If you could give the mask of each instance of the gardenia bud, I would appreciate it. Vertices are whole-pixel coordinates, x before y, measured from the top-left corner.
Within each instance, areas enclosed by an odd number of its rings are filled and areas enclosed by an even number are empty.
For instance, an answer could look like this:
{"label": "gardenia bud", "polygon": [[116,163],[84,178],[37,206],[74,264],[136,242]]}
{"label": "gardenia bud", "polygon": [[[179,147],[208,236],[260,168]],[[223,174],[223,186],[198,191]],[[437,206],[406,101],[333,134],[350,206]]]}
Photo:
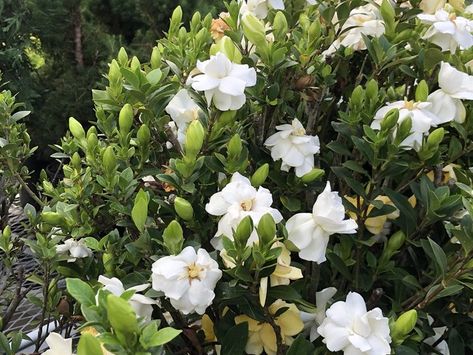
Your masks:
{"label": "gardenia bud", "polygon": [[238,244],[242,246],[246,246],[248,240],[254,228],[252,220],[250,216],[246,216],[238,225],[235,232],[234,233],[234,239]]}
{"label": "gardenia bud", "polygon": [[257,231],[260,239],[260,243],[264,244],[268,244],[269,243],[275,238],[276,232],[276,226],[275,222],[273,218],[270,214],[267,214],[263,215],[259,223],[258,224]]}
{"label": "gardenia bud", "polygon": [[391,109],[386,115],[384,119],[380,122],[381,130],[384,131],[388,131],[395,127],[398,121],[399,117],[399,110],[397,109]]}
{"label": "gardenia bud", "polygon": [[112,60],[109,71],[108,76],[109,81],[112,87],[115,83],[116,85],[120,80],[122,76],[121,75],[120,68],[118,63],[116,60]]}
{"label": "gardenia bud", "polygon": [[269,172],[269,165],[270,164],[266,163],[256,170],[254,174],[252,175],[251,180],[251,185],[255,187],[258,187],[262,185],[266,180],[268,176]]}
{"label": "gardenia bud", "polygon": [[321,169],[315,168],[310,171],[310,172],[306,174],[301,177],[301,181],[306,184],[310,183],[322,177],[325,173],[325,171]]}
{"label": "gardenia bud", "polygon": [[181,6],[177,6],[175,10],[173,11],[170,23],[170,28],[177,28],[180,24],[181,23],[183,14]]}
{"label": "gardenia bud", "polygon": [[135,55],[131,60],[130,67],[133,71],[138,70],[141,68],[141,64],[139,60]]}
{"label": "gardenia bud", "polygon": [[3,231],[2,234],[3,237],[8,239],[9,237],[10,239],[11,234],[11,230],[10,226],[6,226]]}
{"label": "gardenia bud", "polygon": [[133,115],[134,117],[132,105],[128,104],[125,104],[121,110],[119,114],[119,126],[120,132],[123,136],[124,135],[128,134],[132,126],[133,122]]}
{"label": "gardenia bud", "polygon": [[88,135],[87,140],[87,150],[94,150],[98,143],[98,138],[96,134],[95,133],[91,133],[93,134]]}
{"label": "gardenia bud", "polygon": [[117,59],[118,59],[118,63],[123,66],[126,66],[128,62],[128,55],[125,49],[126,48],[121,47],[119,51]]}
{"label": "gardenia bud", "polygon": [[388,241],[387,247],[387,251],[391,252],[392,253],[400,249],[404,243],[406,238],[406,236],[402,231],[398,231],[391,236]]}
{"label": "gardenia bud", "polygon": [[392,329],[391,335],[394,341],[400,344],[404,339],[404,337],[408,335],[414,328],[416,324],[417,320],[417,313],[415,308],[404,313],[396,320]]}
{"label": "gardenia bud", "polygon": [[177,221],[173,220],[169,224],[166,228],[163,233],[163,238],[164,244],[170,253],[174,255],[179,254],[181,251],[183,243],[183,231],[181,225]]}
{"label": "gardenia bud", "polygon": [[115,154],[113,148],[110,146],[105,149],[105,151],[103,155],[103,163],[105,170],[108,174],[112,174],[115,170],[117,163],[116,155]]}
{"label": "gardenia bud", "polygon": [[80,155],[76,152],[75,152],[72,157],[71,160],[71,165],[76,169],[80,169],[81,165],[81,159]]}
{"label": "gardenia bud", "polygon": [[192,157],[196,157],[200,151],[202,147],[205,135],[204,129],[202,125],[199,120],[193,120],[189,125],[186,133],[185,146],[185,151],[186,155],[190,155]]}
{"label": "gardenia bud", "polygon": [[160,67],[161,63],[161,54],[158,48],[159,47],[154,47],[152,51],[150,62],[151,67],[152,69],[156,69]]}
{"label": "gardenia bud", "polygon": [[210,51],[210,55],[215,55],[220,52],[226,55],[229,60],[235,63],[240,63],[242,59],[241,53],[234,43],[228,36],[224,36],[216,43],[212,44]]}
{"label": "gardenia bud", "polygon": [[81,140],[85,138],[85,132],[80,122],[75,119],[76,118],[70,117],[69,120],[69,129],[72,134],[76,139]]}
{"label": "gardenia bud", "polygon": [[242,25],[244,34],[247,39],[258,47],[265,47],[267,44],[266,39],[266,35],[264,25],[261,21],[250,13],[246,13],[242,19]]}
{"label": "gardenia bud", "polygon": [[442,141],[444,137],[445,132],[443,128],[438,128],[431,133],[430,134],[427,139],[427,144],[429,148],[438,147],[438,146]]}
{"label": "gardenia bud", "polygon": [[52,226],[56,226],[61,224],[65,221],[64,220],[63,216],[56,212],[48,211],[44,211],[46,212],[42,212],[41,216],[43,221],[48,224]]}
{"label": "gardenia bud", "polygon": [[369,81],[366,86],[366,96],[369,98],[374,99],[378,97],[378,90],[379,90],[377,81],[373,79]]}
{"label": "gardenia bud", "polygon": [[425,80],[421,80],[423,81],[420,81],[416,89],[416,91],[415,95],[416,101],[422,102],[427,101],[429,94],[428,86]]}
{"label": "gardenia bud", "polygon": [[176,197],[174,201],[174,207],[177,214],[183,219],[187,221],[188,221],[192,220],[194,211],[192,205],[185,199],[178,197]]}
{"label": "gardenia bud", "polygon": [[137,133],[137,135],[138,141],[140,145],[145,145],[149,143],[151,137],[149,128],[148,127],[146,124],[143,124],[139,129]]}

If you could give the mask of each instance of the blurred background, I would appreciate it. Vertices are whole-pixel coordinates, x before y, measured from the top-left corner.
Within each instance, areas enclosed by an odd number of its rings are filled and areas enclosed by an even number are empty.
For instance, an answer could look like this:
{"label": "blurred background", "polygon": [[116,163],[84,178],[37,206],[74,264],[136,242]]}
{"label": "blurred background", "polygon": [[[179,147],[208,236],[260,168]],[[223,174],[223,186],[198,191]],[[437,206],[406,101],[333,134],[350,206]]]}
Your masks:
{"label": "blurred background", "polygon": [[195,9],[204,14],[211,12],[215,15],[217,10],[210,0],[11,0],[0,0],[0,69],[2,77],[2,89],[8,89],[17,94],[17,101],[24,102],[27,110],[33,111],[27,122],[33,145],[40,147],[30,164],[32,169],[38,171],[48,165],[49,156],[52,152],[47,146],[56,143],[65,132],[68,119],[71,115],[83,123],[94,119],[91,88],[101,87],[101,74],[108,72],[107,64],[117,53],[121,46],[125,47],[130,55],[135,55],[143,61],[148,60],[152,47],[168,28],[170,15],[177,5],[182,5],[185,23],[189,20]]}

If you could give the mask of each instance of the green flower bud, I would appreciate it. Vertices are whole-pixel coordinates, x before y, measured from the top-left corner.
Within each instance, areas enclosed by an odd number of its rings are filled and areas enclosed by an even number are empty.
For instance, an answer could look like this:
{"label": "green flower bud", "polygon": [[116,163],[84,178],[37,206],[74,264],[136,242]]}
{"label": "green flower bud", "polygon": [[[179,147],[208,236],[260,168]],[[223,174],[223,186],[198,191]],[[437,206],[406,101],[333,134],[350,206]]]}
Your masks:
{"label": "green flower bud", "polygon": [[114,151],[112,147],[108,146],[105,150],[103,156],[103,165],[106,173],[111,174],[113,174],[116,168],[117,164],[117,159]]}
{"label": "green flower bud", "polygon": [[386,114],[384,118],[381,122],[380,124],[382,132],[383,131],[388,131],[395,127],[398,121],[399,117],[399,110],[397,109],[392,109]]}
{"label": "green flower bud", "polygon": [[187,33],[186,29],[185,27],[181,27],[179,30],[178,34],[178,38],[180,42],[184,43],[186,41]]}
{"label": "green flower bud", "polygon": [[108,76],[109,81],[111,86],[118,83],[121,79],[122,75],[121,74],[120,67],[117,61],[116,60],[112,60],[109,71]]}
{"label": "green flower bud", "polygon": [[93,134],[88,135],[87,140],[87,150],[91,151],[95,149],[95,148],[98,144],[98,138],[96,134],[95,133],[91,133]]}
{"label": "green flower bud", "polygon": [[310,41],[314,41],[318,39],[320,37],[321,31],[321,26],[319,21],[317,20],[315,21],[313,21],[310,26],[308,32]]}
{"label": "green flower bud", "polygon": [[[399,129],[397,130],[396,139],[397,140],[399,141],[399,145],[406,137],[408,137],[411,132],[412,126],[412,121],[410,117],[409,117],[405,119],[399,124]],[[399,136],[399,140],[398,138]]]}
{"label": "green flower bud", "polygon": [[219,52],[221,52],[227,56],[229,60],[235,63],[240,63],[242,59],[241,53],[239,50],[228,36],[223,36],[218,42],[213,44],[210,49],[210,55],[215,55]]}
{"label": "green flower bud", "polygon": [[81,123],[74,118],[70,116],[69,121],[69,129],[72,134],[76,139],[81,140],[85,138],[85,132]]}
{"label": "green flower bud", "polygon": [[60,225],[64,223],[64,219],[63,216],[56,212],[48,211],[46,211],[41,213],[41,217],[43,222],[52,226],[55,226]]}
{"label": "green flower bud", "polygon": [[246,246],[248,240],[250,236],[254,229],[253,222],[250,216],[246,216],[238,225],[235,232],[234,233],[234,239],[237,244],[243,247]]}
{"label": "green flower bud", "polygon": [[247,13],[242,18],[242,25],[244,34],[247,39],[258,47],[266,47],[267,43],[265,30],[264,23],[251,14]]}
{"label": "green flower bud", "polygon": [[161,54],[158,48],[159,47],[154,47],[152,51],[150,62],[150,63],[152,69],[156,69],[160,67],[161,65]]}
{"label": "green flower bud", "polygon": [[200,26],[201,22],[201,15],[199,11],[195,12],[191,20],[191,31],[196,29]]}
{"label": "green flower bud", "polygon": [[401,344],[404,339],[414,328],[416,324],[417,320],[417,311],[413,309],[402,314],[395,322],[392,329],[391,334],[393,340],[399,344],[399,340]]}
{"label": "green flower bud", "polygon": [[205,17],[202,22],[203,27],[206,28],[210,28],[211,24],[213,18],[211,13],[208,13]]}
{"label": "green flower bud", "polygon": [[178,28],[180,26],[182,19],[183,14],[181,6],[177,6],[173,12],[171,17],[170,26],[170,32],[172,32]]}
{"label": "green flower bud", "polygon": [[367,83],[366,88],[366,97],[371,99],[372,100],[377,98],[378,96],[378,90],[379,90],[377,81],[373,79],[372,79]]}
{"label": "green flower bud", "polygon": [[279,11],[278,11],[275,16],[273,22],[273,32],[276,40],[280,40],[285,39],[289,30],[288,23],[286,18],[283,12]]}
{"label": "green flower bud", "polygon": [[2,236],[7,239],[11,237],[11,230],[10,226],[7,225],[4,229],[2,233]]}
{"label": "green flower bud", "polygon": [[193,215],[194,213],[192,205],[185,199],[178,197],[176,197],[174,201],[174,208],[176,212],[180,217],[186,221],[189,221],[193,219]]}
{"label": "green flower bud", "polygon": [[48,180],[43,180],[42,185],[43,189],[46,194],[52,194],[54,191],[54,187],[51,182],[47,181]]}
{"label": "green flower bud", "polygon": [[133,124],[133,121],[134,115],[132,106],[129,104],[125,104],[121,110],[119,114],[119,124],[120,134],[124,135],[128,134]]}
{"label": "green flower bud", "polygon": [[165,229],[163,233],[163,240],[165,246],[171,254],[175,255],[180,253],[182,249],[183,241],[183,231],[181,225],[177,221],[173,220]]}
{"label": "green flower bud", "polygon": [[118,59],[118,63],[122,66],[126,66],[128,63],[128,55],[124,47],[121,47],[119,51],[117,59]]}
{"label": "green flower bud", "polygon": [[185,152],[186,156],[193,157],[195,158],[200,151],[202,147],[204,141],[205,135],[205,131],[202,125],[199,120],[194,120],[189,125],[186,133],[185,146]]}
{"label": "green flower bud", "polygon": [[268,244],[275,238],[276,234],[276,225],[273,217],[269,214],[268,213],[264,215],[263,216],[258,224],[257,230],[261,245]]}
{"label": "green flower bud", "polygon": [[150,140],[151,137],[150,130],[146,124],[143,124],[139,129],[137,133],[138,143],[143,146],[148,144]]}
{"label": "green flower bud", "polygon": [[227,148],[227,153],[230,158],[237,158],[240,156],[242,149],[242,142],[240,136],[236,133],[230,140],[228,143]]}
{"label": "green flower bud", "polygon": [[108,253],[104,253],[102,256],[102,262],[107,273],[110,273],[114,271],[114,258],[113,254]]}
{"label": "green flower bud", "polygon": [[421,80],[417,86],[415,95],[416,101],[422,102],[427,100],[428,94],[429,96],[429,91],[428,86],[425,80]]}
{"label": "green flower bud", "polygon": [[76,169],[80,169],[81,165],[81,159],[80,155],[76,152],[75,152],[72,157],[71,160],[71,165]]}
{"label": "green flower bud", "polygon": [[325,172],[323,169],[313,168],[310,172],[306,174],[301,177],[301,181],[306,184],[312,183],[314,181],[321,178],[323,175],[324,177]]}
{"label": "green flower bud", "polygon": [[139,60],[135,55],[131,60],[130,67],[132,71],[140,70],[141,68],[141,64]]}
{"label": "green flower bud", "polygon": [[358,85],[353,91],[351,97],[351,104],[354,106],[362,107],[364,100],[364,89],[360,86],[362,85]]}
{"label": "green flower bud", "polygon": [[389,239],[388,241],[387,248],[385,249],[391,253],[393,253],[401,248],[405,241],[406,237],[406,236],[402,231],[398,231],[392,235]]}
{"label": "green flower bud", "polygon": [[435,148],[439,146],[443,139],[445,134],[445,130],[442,128],[437,128],[431,133],[429,135],[427,139],[427,146],[430,148]]}
{"label": "green flower bud", "polygon": [[265,163],[255,171],[251,178],[251,183],[254,187],[258,187],[262,185],[266,180],[268,176],[269,172],[269,164]]}

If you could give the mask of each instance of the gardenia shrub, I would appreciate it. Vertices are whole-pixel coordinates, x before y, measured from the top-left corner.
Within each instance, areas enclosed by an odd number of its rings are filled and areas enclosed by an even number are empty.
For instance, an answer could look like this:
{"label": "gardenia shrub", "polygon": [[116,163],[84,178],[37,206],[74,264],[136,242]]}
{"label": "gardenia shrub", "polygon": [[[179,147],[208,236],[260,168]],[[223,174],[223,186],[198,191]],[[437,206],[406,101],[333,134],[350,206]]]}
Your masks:
{"label": "gardenia shrub", "polygon": [[[166,37],[158,42],[149,59],[130,58],[123,48],[109,66],[107,87],[93,92],[96,116],[87,132],[75,118],[69,118],[69,131],[61,141],[54,156],[63,163],[64,178],[55,186],[45,178],[40,188],[44,205],[40,212],[27,208],[36,239],[27,243],[43,268],[44,308],[65,325],[80,323],[77,354],[348,354],[466,354],[472,351],[473,247],[473,197],[471,163],[473,125],[473,16],[461,1],[305,1],[246,1],[225,3],[227,10],[216,19],[196,12],[189,25],[183,25],[181,8],[174,11]],[[53,332],[47,339],[50,354],[72,353],[72,343]],[[66,277],[67,291],[55,286]]]}

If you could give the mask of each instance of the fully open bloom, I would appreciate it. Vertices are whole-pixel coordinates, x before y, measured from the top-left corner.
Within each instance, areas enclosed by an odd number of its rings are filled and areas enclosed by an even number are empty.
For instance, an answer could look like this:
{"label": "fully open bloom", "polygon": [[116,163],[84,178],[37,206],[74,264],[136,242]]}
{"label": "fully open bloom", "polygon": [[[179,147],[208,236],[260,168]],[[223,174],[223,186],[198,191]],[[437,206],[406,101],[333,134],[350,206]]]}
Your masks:
{"label": "fully open bloom", "polygon": [[195,75],[191,80],[193,88],[198,91],[204,91],[208,104],[214,103],[215,107],[221,111],[236,110],[240,109],[246,102],[245,88],[256,85],[257,78],[255,69],[245,65],[232,63],[223,53],[219,52],[208,60],[203,62],[197,61],[197,67],[201,74]]}
{"label": "fully open bloom", "polygon": [[363,35],[368,36],[379,37],[385,33],[384,22],[378,8],[370,3],[356,8],[351,11],[348,18],[341,28],[340,32],[341,34],[323,54],[325,56],[333,54],[340,46],[347,47],[357,50],[365,50],[366,46],[363,39]]}
{"label": "fully open bloom", "polygon": [[317,330],[320,335],[325,339],[323,341],[331,352],[342,351],[346,354],[369,355],[386,355],[391,353],[391,349],[389,344],[391,341],[389,323],[389,319],[383,316],[381,309],[376,308],[368,312],[362,296],[357,293],[351,292],[347,296],[346,301],[340,301],[333,304],[326,312],[326,317]]}
{"label": "fully open bloom", "polygon": [[337,289],[333,287],[328,287],[316,293],[316,309],[317,309],[315,313],[301,312],[301,318],[304,324],[304,328],[310,330],[309,336],[311,343],[321,335],[317,331],[317,329],[322,323],[326,316],[326,308],[328,304],[337,291]]}
{"label": "fully open bloom", "polygon": [[462,50],[467,49],[473,46],[473,36],[471,32],[473,31],[473,21],[467,19],[463,17],[458,17],[453,13],[451,14],[443,9],[438,9],[434,15],[426,14],[419,14],[418,18],[423,22],[431,25],[423,36],[422,38],[427,40],[439,46],[444,51],[450,51],[453,55],[459,47]]}
{"label": "fully open bloom", "polygon": [[316,262],[320,264],[326,260],[325,254],[330,235],[337,233],[346,234],[351,234],[356,232],[357,224],[353,219],[345,219],[345,210],[338,192],[332,192],[328,181],[325,189],[318,197],[314,204],[312,213],[300,213],[293,216],[287,221],[286,226],[288,234],[288,239],[300,250],[299,255],[302,259]]}
{"label": "fully open bloom", "polygon": [[185,138],[185,133],[189,124],[194,120],[198,118],[201,111],[200,107],[193,101],[186,89],[181,89],[171,100],[165,109],[172,119],[177,127],[177,138],[180,144],[184,144]]}
{"label": "fully open bloom", "polygon": [[410,149],[419,150],[422,145],[423,136],[427,134],[432,126],[439,119],[430,111],[431,103],[429,102],[418,102],[403,100],[405,101],[398,101],[390,103],[378,110],[370,127],[377,130],[381,129],[381,122],[389,111],[393,109],[399,109],[399,117],[398,124],[410,117],[412,122],[411,134],[400,144]]}
{"label": "fully open bloom", "polygon": [[283,0],[241,0],[242,5],[239,13],[244,14],[248,12],[260,19],[265,19],[267,16],[270,9],[282,10],[286,9],[285,8]]}
{"label": "fully open bloom", "polygon": [[70,257],[66,260],[69,262],[75,262],[79,258],[85,258],[89,257],[93,255],[92,251],[86,246],[83,240],[68,239],[61,245],[56,245],[56,253],[62,254],[69,253]]}
{"label": "fully open bloom", "polygon": [[294,166],[296,175],[300,177],[311,171],[314,167],[314,155],[320,151],[320,142],[317,136],[306,135],[306,131],[298,119],[294,119],[291,124],[287,124],[276,126],[278,132],[268,138],[264,144],[270,148],[273,161],[282,160],[281,170],[287,171]]}
{"label": "fully open bloom", "polygon": [[473,100],[473,76],[467,74],[456,69],[446,62],[442,62],[438,77],[438,83],[440,88],[428,96],[428,101],[432,104],[429,109],[429,110],[433,112],[437,119],[433,123],[436,125],[452,121],[454,120],[460,123],[464,123],[466,116],[466,111],[461,100]]}
{"label": "fully open bloom", "polygon": [[[269,190],[263,187],[257,189],[252,186],[249,179],[236,172],[232,177],[230,182],[220,191],[211,196],[210,201],[206,204],[205,208],[208,213],[215,216],[222,216],[218,223],[218,229],[214,237],[211,242],[214,247],[220,251],[223,247],[220,237],[223,235],[233,240],[233,231],[238,225],[241,220],[247,216],[251,217],[255,225],[257,225],[262,216],[267,213],[271,214],[276,223],[280,222],[283,217],[279,211],[271,207],[273,201],[272,196]],[[252,243],[257,240],[257,235],[254,231],[247,242]]]}
{"label": "fully open bloom", "polygon": [[183,249],[179,255],[174,255],[163,257],[156,261],[152,266],[152,286],[155,290],[164,292],[165,296],[169,298],[173,306],[185,314],[196,312],[203,315],[208,306],[210,306],[215,296],[214,289],[218,281],[222,276],[222,271],[219,270],[217,262],[211,258],[206,250],[200,248],[197,252],[190,246]]}
{"label": "fully open bloom", "polygon": [[[245,351],[249,354],[253,354],[257,355],[262,354],[264,349],[267,355],[275,355],[277,351],[276,335],[272,326],[268,323],[262,323],[245,315],[235,316],[235,323],[238,324],[248,322],[249,333]],[[282,340],[284,344],[289,345],[293,342],[293,337],[302,331],[304,325],[300,318],[300,312],[294,304],[289,304],[281,300],[276,300],[269,308],[270,314],[275,315],[281,308],[288,308],[284,312],[276,317],[274,323],[279,326]]]}
{"label": "fully open bloom", "polygon": [[64,339],[59,333],[51,332],[45,340],[49,348],[49,349],[44,352],[43,351],[43,355],[73,355],[72,348],[72,339],[70,338]]}
{"label": "fully open bloom", "polygon": [[125,290],[122,282],[117,278],[108,278],[100,274],[98,281],[103,285],[104,285],[103,289],[108,291],[117,296],[121,296],[125,291],[134,290],[135,294],[129,299],[130,306],[131,305],[138,317],[143,317],[146,321],[150,321],[153,310],[152,305],[157,303],[153,299],[137,293],[146,290],[151,284],[145,284],[139,285],[129,288]]}

